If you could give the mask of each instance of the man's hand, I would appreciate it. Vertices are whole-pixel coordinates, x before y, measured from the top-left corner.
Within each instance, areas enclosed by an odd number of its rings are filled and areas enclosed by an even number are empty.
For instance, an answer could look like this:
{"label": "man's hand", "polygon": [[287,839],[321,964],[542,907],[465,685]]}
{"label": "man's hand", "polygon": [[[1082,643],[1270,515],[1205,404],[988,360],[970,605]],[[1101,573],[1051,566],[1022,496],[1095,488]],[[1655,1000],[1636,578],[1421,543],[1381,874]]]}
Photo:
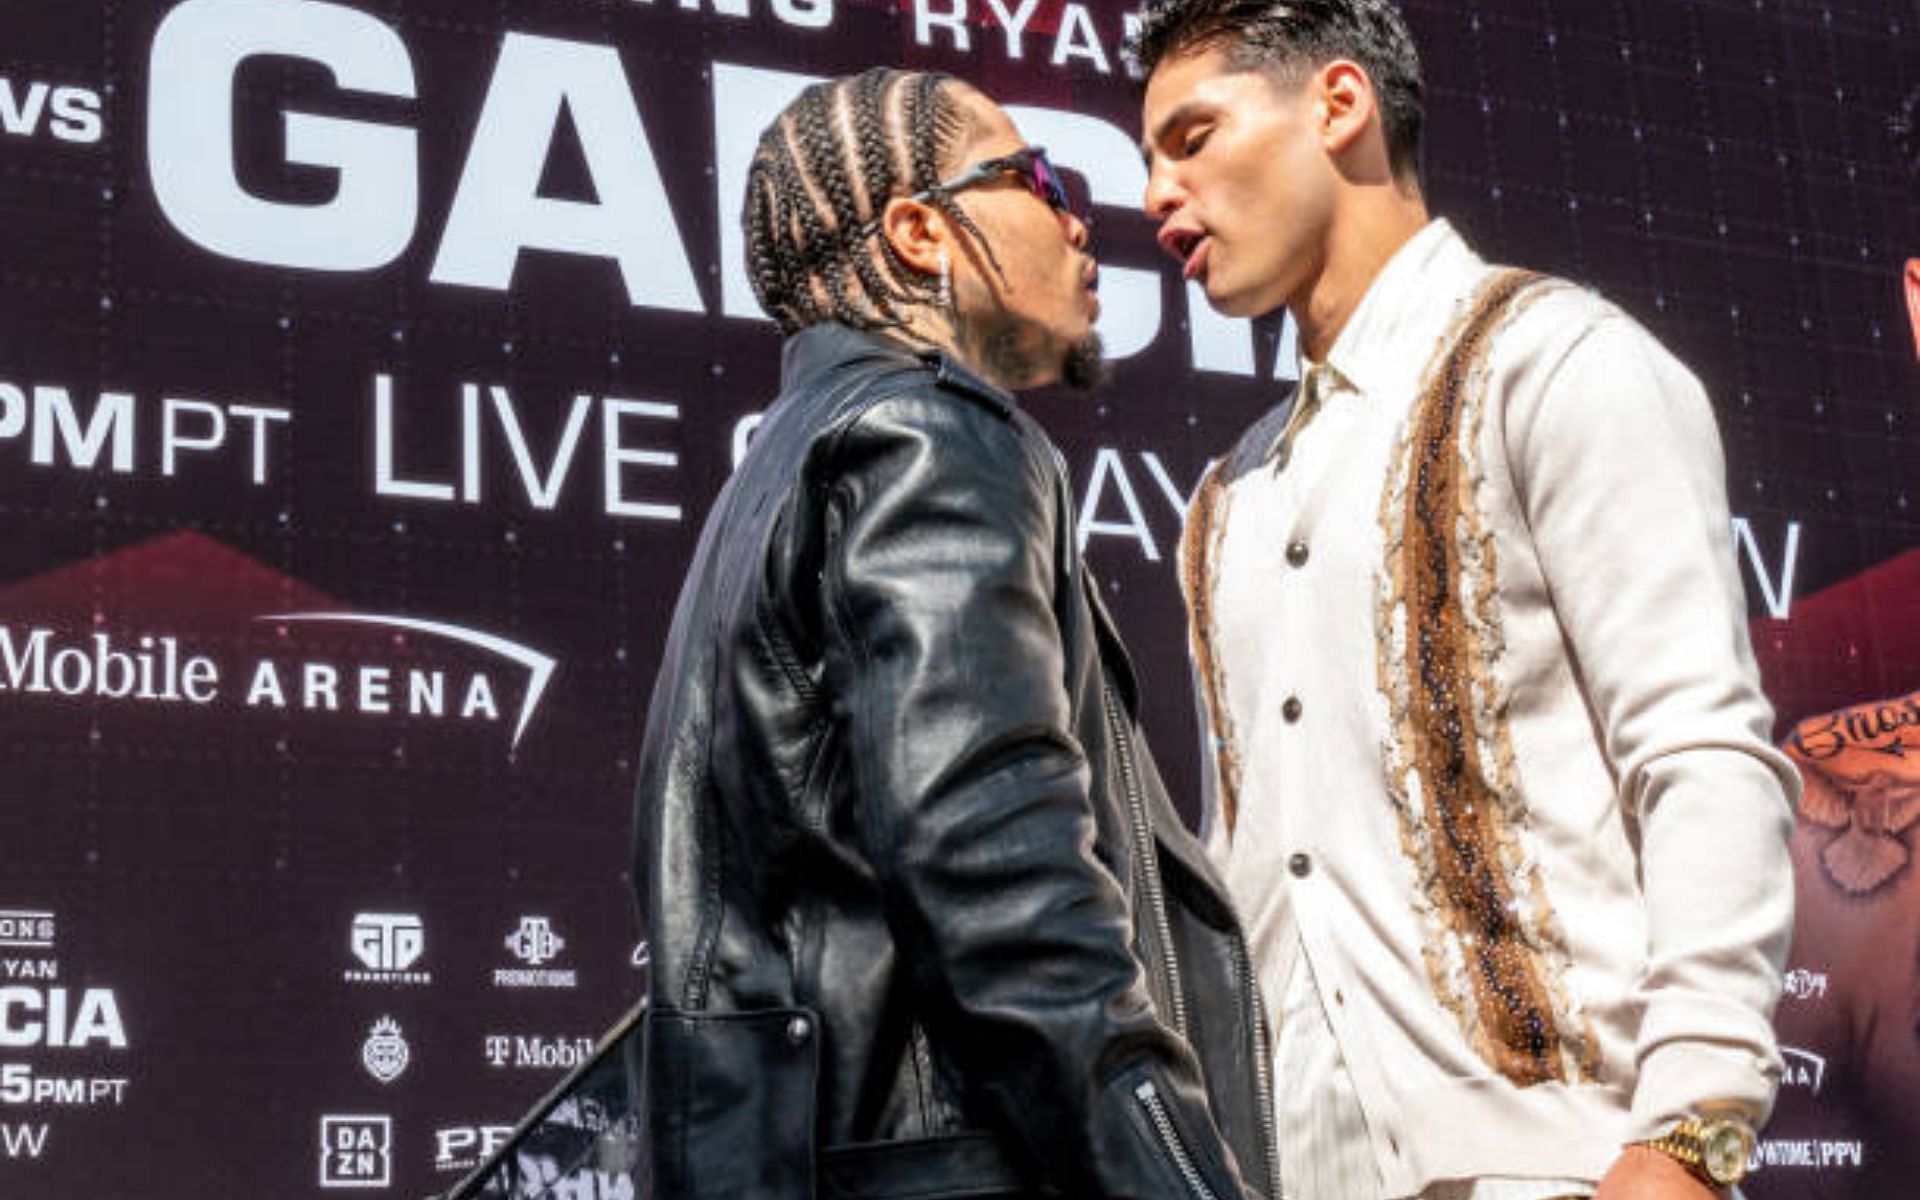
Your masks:
{"label": "man's hand", "polygon": [[1727,1193],[1711,1187],[1670,1156],[1645,1146],[1629,1146],[1621,1153],[1600,1183],[1594,1200],[1726,1200]]}

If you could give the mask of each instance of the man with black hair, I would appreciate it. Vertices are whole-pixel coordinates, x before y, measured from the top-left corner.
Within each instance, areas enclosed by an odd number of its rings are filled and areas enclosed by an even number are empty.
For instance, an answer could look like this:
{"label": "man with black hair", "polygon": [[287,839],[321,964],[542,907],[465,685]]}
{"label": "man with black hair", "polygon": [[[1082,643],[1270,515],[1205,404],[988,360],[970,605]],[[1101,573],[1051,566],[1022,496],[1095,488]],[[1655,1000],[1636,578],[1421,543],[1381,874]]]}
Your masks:
{"label": "man with black hair", "polygon": [[1423,83],[1412,35],[1388,0],[1164,0],[1149,7],[1134,50],[1146,73],[1143,150],[1160,241],[1222,313],[1250,317],[1286,307],[1299,327],[1301,385],[1250,429],[1200,486],[1183,539],[1182,578],[1210,748],[1206,840],[1246,921],[1274,1026],[1282,1173],[1291,1192],[1317,1200],[1709,1199],[1739,1182],[1777,1088],[1782,1064],[1770,1025],[1793,915],[1787,840],[1796,772],[1769,743],[1771,718],[1748,643],[1714,416],[1700,383],[1631,318],[1588,291],[1527,272],[1491,268],[1426,207],[1419,171]]}
{"label": "man with black hair", "polygon": [[1038,1195],[1223,1200],[1274,1192],[1266,1056],[1246,948],[1221,886],[1167,797],[1137,726],[1138,684],[1078,555],[1068,492],[1053,447],[1011,393],[1061,380],[1088,386],[1098,375],[1096,275],[1085,226],[1041,148],[1025,144],[1004,112],[973,88],[944,75],[880,70],[807,88],[764,132],[749,173],[745,218],[750,273],[759,301],[785,332],[781,392],[709,516],[684,585],[651,704],[641,768],[635,877],[653,959],[644,1085],[656,1196],[721,1200]]}

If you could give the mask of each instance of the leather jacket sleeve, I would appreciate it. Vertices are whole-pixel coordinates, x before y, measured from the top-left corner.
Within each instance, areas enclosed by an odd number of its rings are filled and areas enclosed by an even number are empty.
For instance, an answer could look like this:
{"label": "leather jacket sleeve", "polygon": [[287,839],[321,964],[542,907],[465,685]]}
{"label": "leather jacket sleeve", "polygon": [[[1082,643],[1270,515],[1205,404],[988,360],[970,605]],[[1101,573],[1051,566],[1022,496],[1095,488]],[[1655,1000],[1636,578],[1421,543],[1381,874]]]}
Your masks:
{"label": "leather jacket sleeve", "polygon": [[1087,761],[1071,730],[1058,609],[1067,582],[1057,569],[1065,521],[1050,448],[1023,417],[930,389],[876,401],[838,436],[827,476],[834,484],[822,577],[826,669],[852,768],[861,839],[884,889],[889,918],[946,1077],[958,1081],[972,1117],[997,1129],[1068,1194],[1229,1200],[1242,1194],[1237,1168],[1209,1113],[1192,1050],[1157,1019],[1130,946],[1127,899],[1094,855]]}

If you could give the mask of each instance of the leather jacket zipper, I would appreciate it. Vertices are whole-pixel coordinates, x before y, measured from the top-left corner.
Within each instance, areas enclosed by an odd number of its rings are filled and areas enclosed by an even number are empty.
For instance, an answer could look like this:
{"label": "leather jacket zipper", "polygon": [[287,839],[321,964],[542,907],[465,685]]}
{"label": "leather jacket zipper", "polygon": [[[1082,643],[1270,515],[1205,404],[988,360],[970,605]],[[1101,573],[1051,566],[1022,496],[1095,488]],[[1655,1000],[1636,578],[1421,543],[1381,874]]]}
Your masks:
{"label": "leather jacket zipper", "polygon": [[1157,863],[1157,846],[1136,775],[1128,729],[1116,708],[1103,666],[1101,670],[1101,704],[1120,769],[1122,788],[1134,834],[1134,858],[1140,868],[1142,901],[1148,909],[1159,946],[1158,962],[1168,993],[1173,1028],[1184,1039],[1187,1035],[1187,1006],[1178,966]]}
{"label": "leather jacket zipper", "polygon": [[1187,1185],[1189,1194],[1199,1200],[1219,1200],[1201,1175],[1179,1135],[1153,1081],[1144,1080],[1134,1088],[1134,1094],[1140,1102],[1172,1163]]}
{"label": "leather jacket zipper", "polygon": [[1273,1108],[1271,1048],[1264,1011],[1261,1007],[1244,938],[1236,927],[1231,943],[1233,967],[1250,1034],[1255,1071],[1257,1104],[1269,1183],[1269,1194],[1276,1200],[1285,1200],[1285,1192],[1279,1164],[1277,1145],[1277,1124]]}

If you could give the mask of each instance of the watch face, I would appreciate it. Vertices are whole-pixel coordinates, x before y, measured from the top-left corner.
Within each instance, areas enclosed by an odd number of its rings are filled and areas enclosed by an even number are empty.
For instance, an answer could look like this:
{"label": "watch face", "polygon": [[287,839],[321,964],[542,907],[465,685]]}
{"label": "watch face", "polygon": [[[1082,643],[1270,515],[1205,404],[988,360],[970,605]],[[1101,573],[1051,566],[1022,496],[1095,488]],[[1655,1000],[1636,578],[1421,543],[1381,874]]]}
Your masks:
{"label": "watch face", "polygon": [[1718,1184],[1727,1185],[1738,1183],[1747,1172],[1752,1146],[1752,1136],[1739,1124],[1732,1122],[1718,1122],[1709,1126],[1703,1138],[1702,1163],[1710,1177]]}

